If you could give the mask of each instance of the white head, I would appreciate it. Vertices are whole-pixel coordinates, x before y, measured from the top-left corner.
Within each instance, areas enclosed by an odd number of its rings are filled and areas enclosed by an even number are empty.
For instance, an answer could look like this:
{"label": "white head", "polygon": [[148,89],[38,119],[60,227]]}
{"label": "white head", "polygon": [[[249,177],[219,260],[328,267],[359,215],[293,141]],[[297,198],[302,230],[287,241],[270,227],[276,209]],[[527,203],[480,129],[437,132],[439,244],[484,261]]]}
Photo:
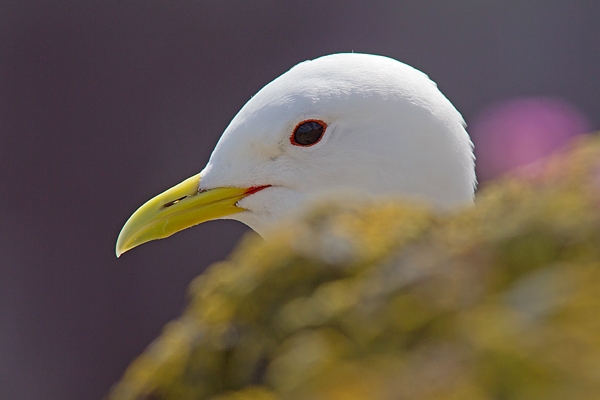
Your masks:
{"label": "white head", "polygon": [[[207,165],[198,176],[193,177],[149,201],[132,216],[123,229],[117,243],[117,254],[150,240],[168,236],[182,229],[211,219],[230,218],[243,222],[262,235],[274,222],[299,210],[307,200],[332,190],[357,188],[373,194],[397,194],[424,200],[441,207],[450,207],[472,202],[475,184],[474,159],[471,142],[460,114],[425,74],[405,64],[386,57],[362,54],[334,54],[299,64],[261,89],[238,113],[222,135]],[[311,120],[308,126],[311,146],[303,146],[293,140],[296,128]]]}
{"label": "white head", "polygon": [[[271,186],[239,201],[239,206],[248,211],[228,216],[243,222],[259,233],[275,221],[297,210],[307,198],[331,190],[356,187],[375,194],[392,193],[421,198],[440,206],[452,206],[472,202],[475,180],[472,145],[460,114],[425,74],[405,64],[386,57],[354,53],[329,55],[299,64],[261,89],[239,112],[222,135],[207,165],[201,173],[200,188]],[[327,124],[323,136],[316,144],[306,147],[293,145],[290,139],[298,125],[307,120],[318,120]]]}

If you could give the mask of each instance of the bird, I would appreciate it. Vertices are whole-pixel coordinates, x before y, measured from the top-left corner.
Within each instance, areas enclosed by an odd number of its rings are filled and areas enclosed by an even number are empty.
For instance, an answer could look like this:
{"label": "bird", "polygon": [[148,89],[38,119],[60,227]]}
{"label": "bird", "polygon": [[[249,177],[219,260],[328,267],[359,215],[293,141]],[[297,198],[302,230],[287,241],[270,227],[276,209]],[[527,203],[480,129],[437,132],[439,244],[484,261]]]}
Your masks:
{"label": "bird", "polygon": [[266,236],[273,225],[301,210],[310,200],[336,190],[359,190],[372,195],[398,195],[442,209],[450,209],[473,203],[476,185],[475,160],[472,143],[462,116],[426,74],[393,58],[379,55],[356,53],[336,53],[299,63],[261,89],[241,108],[224,131],[204,168],[200,172],[146,202],[133,213],[121,230],[116,245],[116,257],[140,244],[170,236],[182,230],[210,220],[231,219],[242,222],[262,236]]}

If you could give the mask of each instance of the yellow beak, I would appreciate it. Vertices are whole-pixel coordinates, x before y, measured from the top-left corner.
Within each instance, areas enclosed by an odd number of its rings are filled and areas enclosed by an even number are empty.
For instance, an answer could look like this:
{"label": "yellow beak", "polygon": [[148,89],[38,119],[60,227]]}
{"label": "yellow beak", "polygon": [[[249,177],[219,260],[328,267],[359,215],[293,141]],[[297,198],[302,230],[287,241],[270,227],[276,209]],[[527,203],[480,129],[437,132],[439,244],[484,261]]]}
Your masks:
{"label": "yellow beak", "polygon": [[128,250],[147,242],[168,237],[180,231],[207,221],[217,219],[244,211],[244,209],[237,206],[236,203],[245,197],[267,187],[263,186],[248,188],[217,188],[199,192],[200,174],[189,178],[146,202],[128,219],[121,231],[117,240],[116,249],[117,257]]}

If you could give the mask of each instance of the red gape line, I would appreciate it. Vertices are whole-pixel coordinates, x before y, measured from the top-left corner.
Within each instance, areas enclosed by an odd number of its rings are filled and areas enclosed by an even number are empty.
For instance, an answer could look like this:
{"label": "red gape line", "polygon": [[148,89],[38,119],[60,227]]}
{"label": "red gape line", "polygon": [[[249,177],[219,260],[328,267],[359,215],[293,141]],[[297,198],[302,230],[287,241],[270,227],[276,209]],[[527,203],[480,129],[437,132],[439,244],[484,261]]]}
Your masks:
{"label": "red gape line", "polygon": [[265,185],[261,186],[257,186],[251,187],[246,190],[245,195],[251,195],[260,191],[266,188],[271,187],[271,185]]}

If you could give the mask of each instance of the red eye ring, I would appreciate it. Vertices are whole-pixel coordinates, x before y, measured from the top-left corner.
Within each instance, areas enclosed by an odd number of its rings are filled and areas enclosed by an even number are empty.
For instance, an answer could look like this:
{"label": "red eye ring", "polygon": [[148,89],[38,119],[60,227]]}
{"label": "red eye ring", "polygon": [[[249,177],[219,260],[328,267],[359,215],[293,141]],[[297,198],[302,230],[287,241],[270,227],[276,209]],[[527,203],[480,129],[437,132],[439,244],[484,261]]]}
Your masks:
{"label": "red eye ring", "polygon": [[320,120],[314,119],[307,119],[309,120],[304,120],[297,124],[290,137],[290,144],[301,147],[309,147],[318,143],[323,137],[327,127],[326,123]]}

